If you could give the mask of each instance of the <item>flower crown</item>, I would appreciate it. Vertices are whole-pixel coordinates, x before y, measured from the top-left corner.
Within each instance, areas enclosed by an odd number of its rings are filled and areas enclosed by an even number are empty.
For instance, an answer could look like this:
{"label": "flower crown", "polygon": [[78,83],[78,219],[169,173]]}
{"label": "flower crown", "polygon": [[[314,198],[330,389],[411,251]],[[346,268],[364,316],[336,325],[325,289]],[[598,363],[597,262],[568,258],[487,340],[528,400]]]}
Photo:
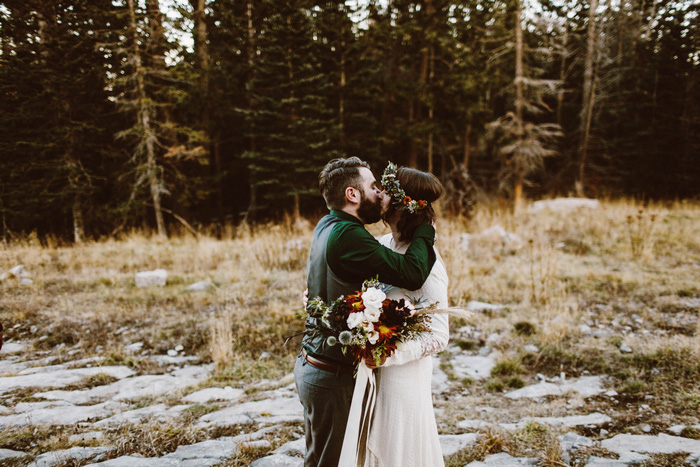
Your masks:
{"label": "flower crown", "polygon": [[392,203],[400,209],[406,210],[412,214],[425,208],[428,204],[425,200],[414,200],[410,197],[406,195],[405,191],[400,187],[400,183],[396,177],[397,173],[397,166],[390,162],[382,174],[381,183],[384,189],[392,198]]}

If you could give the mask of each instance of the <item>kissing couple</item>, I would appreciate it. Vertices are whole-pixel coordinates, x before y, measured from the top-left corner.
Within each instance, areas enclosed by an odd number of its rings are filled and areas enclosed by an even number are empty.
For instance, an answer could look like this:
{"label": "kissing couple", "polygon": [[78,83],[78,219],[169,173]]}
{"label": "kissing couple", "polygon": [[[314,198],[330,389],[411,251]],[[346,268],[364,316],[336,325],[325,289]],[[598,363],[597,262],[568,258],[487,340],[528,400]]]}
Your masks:
{"label": "kissing couple", "polygon": [[[400,343],[391,356],[380,359],[369,358],[360,361],[312,331],[320,326],[318,318],[307,317],[306,330],[295,366],[295,382],[304,411],[306,443],[305,467],[364,466],[431,467],[444,466],[433,408],[431,391],[432,355],[445,349],[449,335],[447,314],[434,313],[428,323],[428,329],[416,338]],[[331,160],[319,174],[319,188],[330,212],[319,221],[314,231],[307,268],[308,297],[318,297],[327,303],[360,290],[364,281],[375,278],[387,286],[386,299],[399,300],[420,297],[422,305],[448,304],[448,278],[444,263],[435,248],[435,212],[433,204],[445,192],[439,180],[432,174],[391,164],[384,170],[382,185],[378,184],[368,164],[356,157]],[[359,367],[373,372],[377,383],[370,398],[363,387],[355,391],[355,377]],[[376,240],[364,227],[381,220],[389,225],[392,232]],[[371,415],[362,423],[357,418],[363,416],[369,398],[373,400]]]}

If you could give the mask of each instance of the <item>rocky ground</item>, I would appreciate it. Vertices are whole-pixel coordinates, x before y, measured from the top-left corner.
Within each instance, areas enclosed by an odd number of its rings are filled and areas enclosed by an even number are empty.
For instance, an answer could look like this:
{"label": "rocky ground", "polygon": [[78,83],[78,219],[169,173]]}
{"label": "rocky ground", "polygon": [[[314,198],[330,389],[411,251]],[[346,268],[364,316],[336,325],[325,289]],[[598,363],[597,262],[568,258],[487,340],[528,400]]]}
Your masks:
{"label": "rocky ground", "polygon": [[[98,358],[71,360],[49,352],[35,359],[26,359],[25,342],[8,342],[2,350],[0,365],[0,430],[35,433],[55,430],[68,439],[67,447],[31,456],[22,450],[0,449],[0,464],[39,467],[75,465],[124,466],[200,466],[225,465],[246,450],[252,466],[302,466],[303,439],[302,408],[298,402],[291,374],[279,380],[263,380],[246,387],[202,387],[214,368],[173,348],[169,355],[148,356],[153,374],[137,374],[127,365],[112,365]],[[463,380],[477,381],[490,377],[499,357],[498,336],[492,336],[482,346],[466,350],[454,344],[434,361],[433,390],[443,452],[448,461],[473,448],[484,435],[495,437],[504,432],[528,433],[547,430],[557,437],[562,465],[608,466],[653,465],[654,456],[664,455],[664,465],[700,465],[700,440],[683,435],[700,429],[700,423],[693,425],[669,423],[664,427],[641,424],[636,433],[620,433],[617,407],[624,402],[605,376],[591,374],[568,379],[565,372],[552,379],[538,374],[538,382],[513,390],[492,393],[487,397],[472,395]],[[179,444],[171,451],[158,456],[145,456],[140,448],[130,452],[127,446],[119,445],[119,433],[137,427],[156,430],[161,425],[190,427],[207,438]],[[493,450],[481,460],[468,463],[470,467],[488,465],[542,465],[543,459],[535,455],[519,457]],[[453,332],[453,342],[474,337],[476,329],[466,326]],[[652,409],[654,396],[646,395],[635,407],[640,416]]]}

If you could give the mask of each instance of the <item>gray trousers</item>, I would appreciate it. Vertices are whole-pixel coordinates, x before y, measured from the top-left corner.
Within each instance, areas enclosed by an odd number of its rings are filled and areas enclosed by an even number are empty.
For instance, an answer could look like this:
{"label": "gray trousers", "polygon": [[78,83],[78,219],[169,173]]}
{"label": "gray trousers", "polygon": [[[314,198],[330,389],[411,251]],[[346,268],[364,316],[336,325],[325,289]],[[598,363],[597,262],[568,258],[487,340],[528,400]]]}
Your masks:
{"label": "gray trousers", "polygon": [[337,467],[340,455],[354,388],[354,379],[352,374],[337,374],[318,369],[308,364],[300,354],[296,362],[294,371],[297,390],[304,410],[306,445],[305,467]]}

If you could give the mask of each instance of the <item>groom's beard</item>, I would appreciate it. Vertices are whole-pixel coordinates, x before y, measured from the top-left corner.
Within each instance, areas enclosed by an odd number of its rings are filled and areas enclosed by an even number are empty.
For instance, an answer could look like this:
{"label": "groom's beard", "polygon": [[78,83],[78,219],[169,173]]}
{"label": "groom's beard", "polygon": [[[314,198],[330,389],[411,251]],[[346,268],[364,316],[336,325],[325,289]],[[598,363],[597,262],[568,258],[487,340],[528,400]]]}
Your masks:
{"label": "groom's beard", "polygon": [[372,224],[377,222],[381,219],[382,209],[381,203],[381,199],[378,198],[375,202],[370,201],[365,195],[363,191],[360,191],[361,200],[360,204],[358,208],[358,215],[362,221],[366,224]]}

